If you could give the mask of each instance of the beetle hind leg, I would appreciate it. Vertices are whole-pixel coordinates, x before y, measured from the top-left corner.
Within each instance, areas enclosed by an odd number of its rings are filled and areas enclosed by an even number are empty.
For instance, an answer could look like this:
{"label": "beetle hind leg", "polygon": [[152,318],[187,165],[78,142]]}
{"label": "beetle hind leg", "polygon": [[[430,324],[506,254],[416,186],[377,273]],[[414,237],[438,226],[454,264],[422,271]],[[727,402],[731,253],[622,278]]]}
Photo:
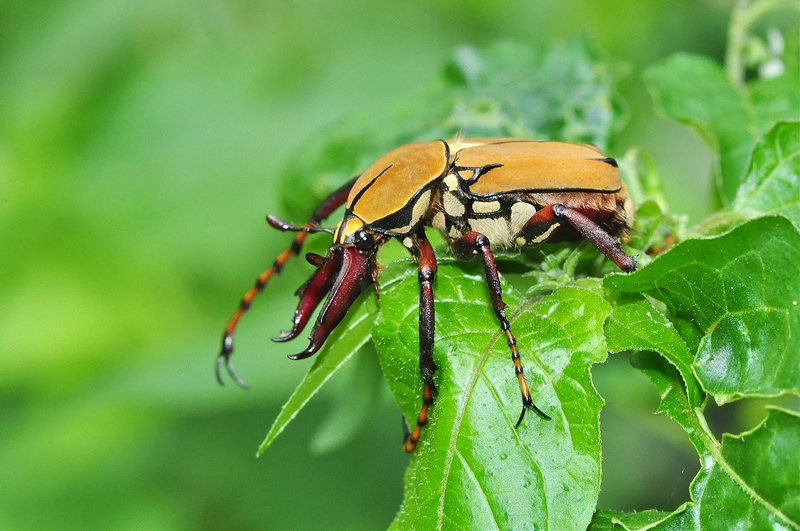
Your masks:
{"label": "beetle hind leg", "polygon": [[516,341],[509,327],[504,330],[508,339],[508,345],[512,352],[512,360],[515,366],[515,373],[518,379],[522,398],[523,406],[519,417],[515,425],[515,429],[520,426],[528,409],[532,409],[537,415],[546,420],[551,420],[551,417],[542,411],[533,401],[526,381],[524,377],[524,369],[521,363],[521,359],[517,348]]}
{"label": "beetle hind leg", "polygon": [[434,310],[433,285],[435,278],[437,267],[434,250],[422,233],[412,238],[412,242],[409,248],[418,261],[418,278],[420,286],[419,329],[419,367],[423,382],[422,405],[417,417],[415,427],[409,432],[407,425],[404,431],[404,450],[409,453],[413,452],[420,438],[422,427],[429,421],[429,410],[433,402],[436,390],[433,378],[436,368],[433,356],[434,330],[435,315]]}
{"label": "beetle hind leg", "polygon": [[533,402],[529,388],[524,376],[524,372],[517,344],[504,310],[506,306],[502,299],[502,290],[496,265],[488,238],[483,234],[476,232],[469,232],[456,241],[455,245],[461,248],[461,252],[470,247],[477,251],[483,260],[485,276],[489,290],[490,299],[501,328],[506,336],[519,385],[523,406],[520,416],[514,428],[521,424],[527,410],[531,409],[538,415],[547,421],[552,418],[546,414]]}
{"label": "beetle hind leg", "polygon": [[217,357],[215,368],[215,375],[220,385],[224,384],[221,373],[223,363],[232,380],[243,389],[248,387],[234,370],[231,359],[234,348],[234,333],[237,325],[242,316],[250,307],[253,300],[263,289],[272,276],[279,273],[292,254],[299,252],[308,233],[300,232],[295,238],[290,248],[279,254],[270,267],[265,270],[258,276],[254,285],[243,296],[237,309],[228,321],[223,333],[221,350]]}
{"label": "beetle hind leg", "polygon": [[[596,223],[578,210],[567,207],[562,204],[552,204],[544,207],[531,217],[526,226],[551,223],[557,224],[560,219],[566,220],[579,235],[587,240],[621,269],[626,272],[636,271],[636,261],[635,257],[628,256],[620,247],[616,240]],[[539,242],[534,240],[535,244]]]}
{"label": "beetle hind leg", "polygon": [[617,242],[605,231],[590,219],[577,210],[571,209],[560,204],[556,204],[552,206],[553,214],[557,217],[565,218],[573,228],[624,271],[631,272],[636,270],[636,259],[625,254],[622,250]]}

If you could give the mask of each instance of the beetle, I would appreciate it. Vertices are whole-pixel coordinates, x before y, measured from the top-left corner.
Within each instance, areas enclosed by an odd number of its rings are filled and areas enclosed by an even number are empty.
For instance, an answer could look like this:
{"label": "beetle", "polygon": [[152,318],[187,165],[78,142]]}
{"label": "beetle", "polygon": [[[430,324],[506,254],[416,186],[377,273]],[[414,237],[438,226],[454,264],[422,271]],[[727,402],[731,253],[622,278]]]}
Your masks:
{"label": "beetle", "polygon": [[[325,299],[309,337],[309,347],[289,359],[305,359],[319,350],[361,292],[377,282],[377,250],[390,239],[398,239],[417,261],[420,290],[419,327],[419,365],[422,383],[422,404],[413,430],[405,429],[404,449],[412,453],[420,438],[422,427],[427,423],[436,392],[434,381],[434,284],[437,268],[434,250],[426,237],[425,228],[430,226],[443,233],[455,258],[481,257],[492,308],[507,339],[523,404],[516,428],[530,409],[546,420],[550,417],[535,405],[525,378],[518,346],[505,313],[500,282],[492,248],[516,248],[548,242],[587,240],[625,272],[636,270],[636,259],[623,253],[615,238],[624,235],[633,224],[633,205],[621,181],[616,161],[589,144],[502,138],[475,138],[410,143],[392,150],[368,167],[363,173],[334,191],[315,209],[305,226],[292,225],[270,215],[267,222],[278,230],[298,232],[289,248],[280,254],[269,268],[262,272],[225,327],[216,366],[216,378],[222,384],[221,369],[224,364],[233,381],[245,387],[231,365],[234,328],[255,297],[293,254],[299,254],[308,233],[328,232],[334,237],[325,257],[308,252],[305,259],[317,269],[295,294],[300,298],[290,329],[273,339],[281,343],[299,336],[319,304]],[[344,204],[344,214],[335,229],[320,227],[321,222]]]}

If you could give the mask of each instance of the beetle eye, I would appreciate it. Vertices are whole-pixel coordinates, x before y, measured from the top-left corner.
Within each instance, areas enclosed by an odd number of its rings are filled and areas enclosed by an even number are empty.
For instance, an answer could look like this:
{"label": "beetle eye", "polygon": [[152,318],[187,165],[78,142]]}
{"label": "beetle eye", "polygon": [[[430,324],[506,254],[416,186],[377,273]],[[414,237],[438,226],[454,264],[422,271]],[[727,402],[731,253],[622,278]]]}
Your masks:
{"label": "beetle eye", "polygon": [[375,245],[375,241],[373,237],[366,233],[363,229],[358,231],[353,235],[354,239],[354,243],[358,250],[363,251],[367,251],[373,249]]}

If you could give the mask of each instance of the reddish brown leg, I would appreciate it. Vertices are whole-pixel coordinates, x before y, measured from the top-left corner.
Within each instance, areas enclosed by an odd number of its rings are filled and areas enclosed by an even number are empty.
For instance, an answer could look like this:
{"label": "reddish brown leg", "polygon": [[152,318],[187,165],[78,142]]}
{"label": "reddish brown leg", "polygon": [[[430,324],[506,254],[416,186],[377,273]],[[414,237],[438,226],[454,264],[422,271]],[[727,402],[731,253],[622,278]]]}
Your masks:
{"label": "reddish brown leg", "polygon": [[298,254],[309,232],[314,232],[314,228],[347,200],[349,192],[357,178],[354,178],[331,194],[315,209],[306,225],[302,227],[295,227],[285,224],[274,218],[268,218],[270,224],[281,230],[302,230],[295,237],[290,247],[278,255],[273,264],[259,275],[253,287],[248,290],[242,298],[239,306],[229,320],[223,332],[221,351],[217,357],[215,371],[218,382],[222,385],[221,368],[224,363],[230,377],[241,387],[246,388],[247,386],[236,373],[231,362],[231,356],[234,348],[233,335],[240,318],[249,308],[256,295],[263,290],[265,285],[275,274],[279,274],[288,259],[294,254]]}
{"label": "reddish brown leg", "polygon": [[545,208],[552,208],[552,212],[555,217],[566,219],[578,233],[591,243],[601,252],[611,260],[621,269],[627,272],[631,272],[636,270],[636,261],[634,257],[627,256],[622,250],[617,242],[605,231],[590,219],[578,211],[564,206],[560,204],[555,204]]}
{"label": "reddish brown leg", "polygon": [[437,265],[433,248],[422,233],[412,238],[413,246],[411,250],[414,254],[418,262],[418,278],[420,285],[419,334],[419,347],[420,351],[419,366],[423,382],[422,404],[414,429],[409,433],[406,426],[404,441],[404,448],[406,452],[413,452],[420,437],[422,427],[427,423],[429,415],[429,409],[433,402],[433,397],[436,390],[433,378],[436,367],[433,357],[434,331],[435,316],[433,292],[433,285],[437,269]]}
{"label": "reddish brown leg", "polygon": [[478,252],[483,260],[486,279],[493,308],[502,329],[506,335],[519,384],[523,404],[523,408],[515,427],[520,425],[528,408],[532,409],[540,416],[545,419],[551,419],[533,403],[529,388],[524,377],[524,371],[521,361],[516,341],[504,312],[505,304],[502,299],[502,291],[495,261],[490,248],[490,244],[487,237],[477,232],[469,232],[455,242],[455,246],[463,248],[458,254],[465,254],[465,247],[470,247]]}

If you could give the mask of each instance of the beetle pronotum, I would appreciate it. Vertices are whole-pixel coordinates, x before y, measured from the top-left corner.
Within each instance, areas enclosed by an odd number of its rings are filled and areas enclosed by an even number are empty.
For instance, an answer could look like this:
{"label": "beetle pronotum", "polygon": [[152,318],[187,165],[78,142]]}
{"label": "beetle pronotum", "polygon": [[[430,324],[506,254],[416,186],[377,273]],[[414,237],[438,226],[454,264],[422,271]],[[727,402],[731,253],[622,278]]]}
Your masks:
{"label": "beetle pronotum", "polygon": [[[420,289],[419,330],[419,363],[422,382],[422,404],[414,429],[405,433],[404,449],[412,452],[428,419],[436,388],[434,382],[434,283],[437,266],[434,251],[423,229],[429,225],[443,233],[457,259],[481,256],[492,307],[507,339],[524,406],[516,426],[521,423],[528,408],[545,418],[550,418],[534,404],[525,378],[518,347],[504,311],[505,306],[492,248],[514,248],[546,242],[569,241],[585,238],[624,271],[636,270],[635,259],[624,254],[614,238],[632,226],[633,208],[620,178],[616,162],[591,145],[505,138],[410,143],[385,154],[361,174],[335,191],[316,208],[305,226],[294,226],[268,215],[268,222],[278,230],[298,232],[290,248],[282,252],[245,295],[226,326],[216,367],[217,378],[222,383],[220,372],[223,364],[234,381],[244,386],[232,367],[233,334],[239,319],[272,276],[279,272],[292,254],[298,254],[309,232],[332,232],[334,240],[325,257],[309,253],[305,258],[318,269],[296,292],[300,300],[290,329],[273,340],[283,342],[298,337],[323,298],[328,295],[309,336],[310,346],[290,359],[304,359],[316,353],[361,292],[376,282],[376,251],[392,237],[400,241],[417,260]],[[343,204],[346,212],[335,230],[320,227],[321,222]]]}

